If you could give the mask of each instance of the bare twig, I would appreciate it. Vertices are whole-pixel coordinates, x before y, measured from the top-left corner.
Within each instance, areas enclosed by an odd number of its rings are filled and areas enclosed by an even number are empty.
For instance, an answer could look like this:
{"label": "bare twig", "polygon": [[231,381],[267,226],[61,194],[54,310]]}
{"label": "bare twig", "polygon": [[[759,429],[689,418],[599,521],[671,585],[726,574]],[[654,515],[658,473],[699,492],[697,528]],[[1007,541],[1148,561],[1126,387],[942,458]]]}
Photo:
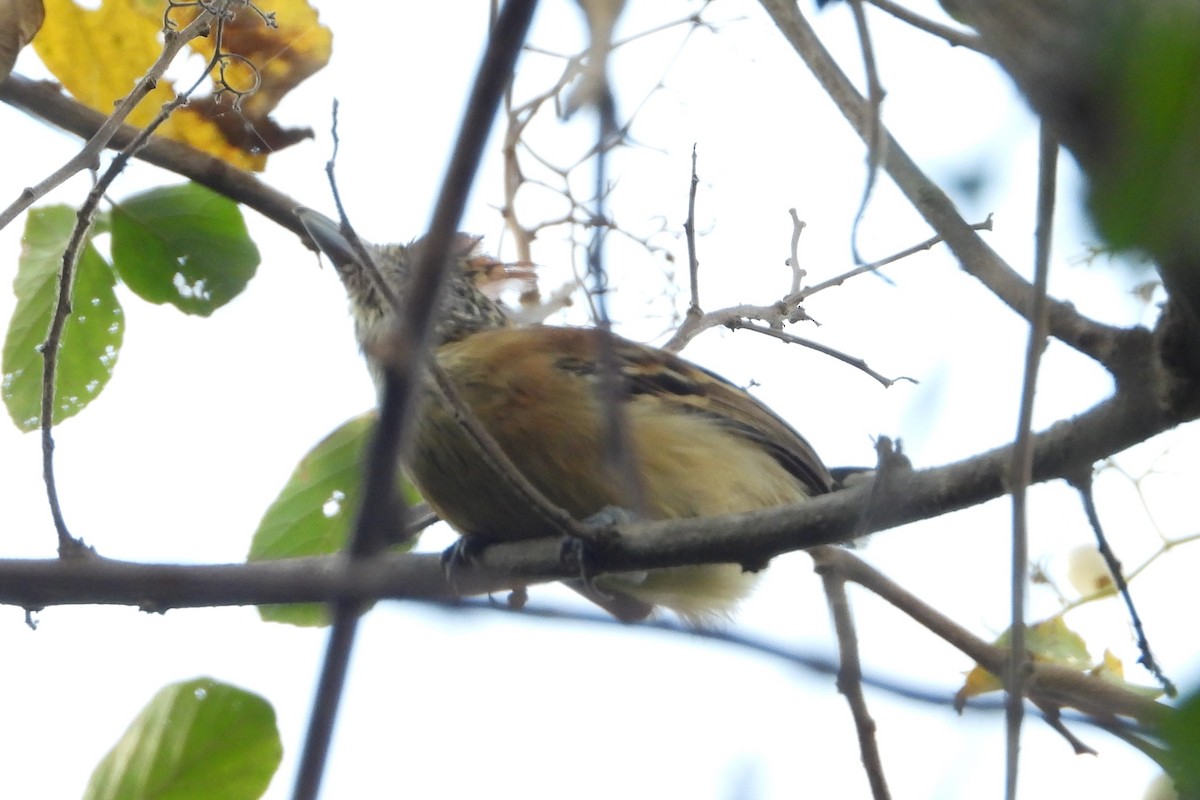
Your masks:
{"label": "bare twig", "polygon": [[[1035,705],[1042,711],[1044,720],[1050,727],[1061,735],[1072,747],[1076,755],[1096,755],[1097,751],[1092,748],[1072,733],[1063,723],[1061,711],[1059,707],[1042,702],[1035,701]],[[1008,702],[1006,697],[1006,708]]]}
{"label": "bare twig", "polygon": [[1031,661],[1025,646],[1025,611],[1028,574],[1028,540],[1026,490],[1032,480],[1032,414],[1039,364],[1047,342],[1046,299],[1054,206],[1056,198],[1056,178],[1058,143],[1045,125],[1041,128],[1037,211],[1035,237],[1035,289],[1027,347],[1018,423],[1013,449],[1011,469],[1013,530],[1011,561],[1010,655],[1004,675],[1006,693],[1006,798],[1016,800],[1021,722],[1024,711],[1024,683]]}
{"label": "bare twig", "polygon": [[699,262],[696,243],[695,210],[696,199],[699,182],[697,171],[697,147],[694,142],[692,150],[691,163],[691,175],[689,183],[687,216],[683,226],[688,254],[688,259],[690,298],[687,314],[688,319],[697,318],[703,315],[699,298]]}
{"label": "bare twig", "polygon": [[788,209],[793,225],[793,230],[790,243],[790,254],[788,264],[792,273],[792,280],[789,295],[795,295],[799,293],[801,288],[801,282],[807,273],[800,265],[799,254],[799,242],[806,223],[800,219],[795,208]]}
{"label": "bare twig", "polygon": [[853,617],[845,589],[845,578],[836,569],[830,552],[835,548],[821,547],[810,551],[821,578],[835,628],[839,649],[838,689],[846,698],[851,710],[857,732],[861,757],[875,800],[885,800],[890,797],[876,735],[876,724],[871,716],[862,690],[863,678]]}
{"label": "bare twig", "polygon": [[854,19],[867,82],[869,106],[867,117],[867,133],[865,140],[867,147],[867,173],[862,195],[852,224],[851,249],[855,263],[863,264],[858,245],[858,239],[862,221],[871,197],[880,166],[885,156],[883,148],[887,145],[883,134],[882,105],[886,93],[880,80],[863,4],[865,0],[848,0]]}
{"label": "bare twig", "polygon": [[816,351],[829,356],[860,370],[886,387],[890,386],[897,382],[902,381],[917,383],[915,379],[905,376],[894,378],[888,378],[876,372],[868,366],[864,360],[850,356],[820,343],[792,335],[780,330],[753,324],[742,319],[737,319],[727,323],[727,327],[736,330],[747,330],[778,339],[787,343],[799,345]]}
{"label": "bare twig", "polygon": [[[62,337],[71,309],[71,298],[76,270],[101,200],[108,189],[138,151],[145,147],[150,138],[175,110],[184,105],[211,71],[221,56],[219,47],[191,87],[180,93],[169,103],[163,106],[153,119],[129,141],[96,182],[77,214],[77,221],[62,257],[63,265],[58,277],[56,304],[47,336],[42,348],[43,368],[40,423],[43,463],[43,477],[50,509],[58,540],[58,554],[63,558],[85,557],[95,552],[81,541],[72,536],[66,524],[58,495],[54,464],[53,415],[57,369]],[[224,26],[224,18],[218,15],[217,30]]]}
{"label": "bare twig", "polygon": [[[805,288],[797,293],[797,302],[834,286],[839,286],[849,279],[865,273],[872,272],[922,251],[930,250],[933,246],[944,241],[943,237],[938,234],[924,241],[893,254],[873,262],[859,266],[842,274]],[[982,222],[970,224],[970,229],[977,231],[994,229],[991,214]]]}
{"label": "bare twig", "polygon": [[1113,579],[1116,590],[1121,596],[1126,606],[1140,653],[1139,661],[1155,678],[1169,697],[1175,697],[1178,692],[1172,681],[1168,678],[1152,652],[1144,628],[1142,620],[1135,607],[1124,571],[1105,535],[1095,504],[1091,470],[1085,470],[1074,476],[1069,476],[1069,480],[1079,493],[1089,524],[1097,540],[1097,546]]}
{"label": "bare twig", "polygon": [[[926,250],[943,241],[942,237],[936,236],[872,263],[860,266],[815,285],[794,290],[772,305],[737,305],[696,315],[690,309],[683,323],[662,348],[675,352],[682,350],[694,337],[711,328],[731,326],[735,322],[747,320],[762,320],[775,329],[807,318],[802,309],[803,301],[814,294],[842,284],[853,277],[871,272],[921,251]],[[791,209],[793,216],[793,235],[791,260],[798,258],[797,248],[799,232],[804,225]],[[992,229],[991,216],[985,221],[971,225],[973,230]],[[796,275],[793,267],[793,287]]]}
{"label": "bare twig", "polygon": [[204,9],[184,28],[178,32],[166,31],[163,51],[146,73],[138,82],[131,93],[118,102],[113,112],[77,154],[52,174],[35,186],[28,188],[0,214],[0,230],[7,225],[34,202],[75,174],[90,167],[98,161],[101,152],[106,148],[125,120],[142,99],[156,86],[170,64],[187,43],[209,27],[215,16],[212,11]]}
{"label": "bare twig", "polygon": [[[564,225],[579,228],[592,224],[594,216],[588,208],[589,202],[599,202],[608,188],[597,189],[596,196],[585,201],[576,195],[571,177],[575,170],[598,156],[609,144],[599,138],[572,162],[564,166],[553,162],[538,152],[524,136],[527,126],[550,105],[558,109],[558,102],[567,88],[579,75],[586,53],[565,54],[529,44],[528,51],[564,61],[562,70],[555,82],[523,102],[515,105],[510,92],[505,101],[505,135],[501,147],[504,163],[504,201],[499,208],[507,230],[514,242],[517,261],[535,263],[531,244],[548,230]],[[519,190],[526,186],[537,186],[562,197],[569,209],[565,214],[528,224],[520,219],[516,200]],[[634,34],[612,44],[614,51],[630,43],[687,24],[688,30],[678,49],[681,53],[695,30],[707,25],[702,16],[708,4],[707,0],[701,10]],[[647,102],[662,86],[662,80],[649,89],[625,122],[619,126],[614,122],[608,138],[624,140],[629,126]],[[665,252],[665,248],[656,246],[646,237],[638,237],[613,225],[609,219],[608,231],[626,236],[651,252]],[[524,162],[530,160],[553,176],[554,182],[531,177]],[[580,247],[579,241],[572,236],[573,243]]]}
{"label": "bare twig", "polygon": [[868,0],[871,4],[916,28],[943,39],[952,46],[961,47],[985,54],[987,52],[980,37],[943,25],[913,12],[907,8],[889,0]]}
{"label": "bare twig", "polygon": [[[999,299],[1027,319],[1031,317],[1034,288],[993,251],[961,217],[946,194],[925,175],[884,127],[883,166],[915,208],[947,243],[967,272],[977,278]],[[870,105],[857,91],[821,43],[796,3],[785,0],[759,0],[781,32],[863,140],[869,142],[872,130]],[[1069,304],[1058,301],[1048,301],[1049,332],[1071,347],[1116,371],[1126,366],[1120,356],[1130,333],[1084,318]]]}

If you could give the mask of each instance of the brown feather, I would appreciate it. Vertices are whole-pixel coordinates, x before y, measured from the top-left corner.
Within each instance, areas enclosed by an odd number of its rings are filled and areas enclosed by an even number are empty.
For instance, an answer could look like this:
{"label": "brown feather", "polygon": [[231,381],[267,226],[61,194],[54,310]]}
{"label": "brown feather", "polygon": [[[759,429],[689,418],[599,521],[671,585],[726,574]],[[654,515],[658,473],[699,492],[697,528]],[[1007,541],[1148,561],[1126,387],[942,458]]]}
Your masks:
{"label": "brown feather", "polygon": [[[646,514],[656,519],[721,515],[801,501],[809,496],[829,491],[832,478],[803,437],[746,392],[676,356],[618,338],[616,350],[619,370],[627,383],[624,413],[636,446],[633,456],[646,492]],[[619,480],[607,471],[603,456],[603,422],[596,391],[599,332],[589,329],[535,327],[492,329],[440,347],[436,357],[477,417],[524,476],[551,500],[581,520],[611,506],[624,507]],[[479,460],[447,408],[431,395],[422,409],[411,471],[427,500],[460,531],[486,539],[503,540],[553,535],[557,533],[505,490],[505,483]],[[691,619],[727,611],[754,581],[735,564],[658,570],[634,576],[604,576],[598,586],[672,608]]]}

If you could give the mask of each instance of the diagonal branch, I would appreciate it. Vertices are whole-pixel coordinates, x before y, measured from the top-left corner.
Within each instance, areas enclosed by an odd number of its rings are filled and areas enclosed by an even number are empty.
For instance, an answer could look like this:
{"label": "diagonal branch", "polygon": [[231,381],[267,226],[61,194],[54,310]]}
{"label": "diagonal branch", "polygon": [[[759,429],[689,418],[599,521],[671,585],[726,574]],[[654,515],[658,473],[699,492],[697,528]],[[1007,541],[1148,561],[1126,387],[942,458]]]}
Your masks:
{"label": "diagonal branch", "polygon": [[[885,128],[882,133],[884,155],[883,166],[914,207],[945,241],[967,272],[979,280],[1004,303],[1026,319],[1032,319],[1035,289],[999,256],[958,213],[949,197],[929,179]],[[856,89],[821,43],[795,2],[784,0],[759,0],[769,15],[864,142],[868,142],[871,134],[870,105]],[[1128,334],[1119,329],[1103,325],[1080,315],[1070,304],[1051,300],[1048,304],[1049,332],[1057,338],[1115,371],[1120,367],[1116,356]]]}
{"label": "diagonal branch", "polygon": [[[303,227],[293,213],[295,208],[303,204],[259,180],[255,175],[179,142],[155,135],[135,154],[136,158],[192,180],[257,211],[281,226],[305,238]],[[108,118],[65,95],[56,84],[36,81],[14,74],[0,82],[0,100],[64,130],[85,138],[92,137]],[[120,125],[106,144],[111,149],[122,149],[128,146],[139,133],[139,129],[130,125]]]}
{"label": "diagonal branch", "polygon": [[0,214],[0,229],[6,226],[34,202],[74,175],[89,168],[98,161],[100,153],[111,144],[113,138],[123,126],[123,122],[134,109],[155,87],[177,55],[189,41],[208,29],[214,17],[215,12],[205,9],[181,31],[166,31],[163,51],[130,93],[118,103],[112,114],[107,116],[80,151],[61,167],[35,187],[28,188]]}

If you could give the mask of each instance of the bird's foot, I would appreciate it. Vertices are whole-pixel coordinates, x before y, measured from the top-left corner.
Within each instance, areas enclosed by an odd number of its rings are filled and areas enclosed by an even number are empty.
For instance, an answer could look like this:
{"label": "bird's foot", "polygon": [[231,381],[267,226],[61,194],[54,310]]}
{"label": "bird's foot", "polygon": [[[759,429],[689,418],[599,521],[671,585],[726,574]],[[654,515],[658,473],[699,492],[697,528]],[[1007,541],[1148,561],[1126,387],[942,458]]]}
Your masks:
{"label": "bird's foot", "polygon": [[637,517],[633,512],[619,506],[609,505],[602,508],[582,521],[583,535],[565,537],[562,543],[560,558],[564,567],[577,571],[582,579],[589,582],[594,572],[591,567],[595,554],[601,551],[619,536],[617,529],[621,525],[636,521]]}
{"label": "bird's foot", "polygon": [[[582,521],[587,536],[564,536],[560,550],[560,559],[565,570],[576,573],[579,577],[563,581],[564,584],[622,621],[629,623],[643,621],[653,612],[653,605],[622,591],[600,576],[605,585],[598,585],[596,571],[596,558],[618,535],[617,527],[638,520],[637,515],[627,509],[616,506],[607,506]],[[621,577],[624,582],[637,584],[636,573],[624,573]]]}
{"label": "bird's foot", "polygon": [[477,562],[487,543],[477,537],[462,535],[454,543],[444,550],[441,556],[441,566],[447,581],[457,594],[458,591],[457,572],[462,568],[471,566]]}

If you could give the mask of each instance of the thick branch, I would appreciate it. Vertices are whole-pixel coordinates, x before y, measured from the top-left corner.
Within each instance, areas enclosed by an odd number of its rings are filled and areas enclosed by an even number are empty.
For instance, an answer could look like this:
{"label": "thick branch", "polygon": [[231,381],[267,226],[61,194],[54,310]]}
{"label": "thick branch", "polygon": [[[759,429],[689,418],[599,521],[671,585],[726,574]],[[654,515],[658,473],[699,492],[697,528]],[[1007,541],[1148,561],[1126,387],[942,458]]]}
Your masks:
{"label": "thick branch", "polygon": [[[387,555],[372,563],[351,567],[334,557],[224,566],[156,566],[127,564],[100,559],[85,563],[0,561],[0,602],[33,609],[56,604],[109,603],[164,609],[176,607],[326,600],[336,596],[444,599],[576,576],[562,561],[560,544],[555,538],[496,544],[484,549],[473,564],[454,570],[454,585],[447,584],[439,558],[432,555]],[[845,542],[860,536],[986,502],[1005,494],[1011,447],[1002,447],[953,465],[889,476],[878,491],[871,481],[800,504],[723,517],[642,522],[619,526],[619,537],[590,555],[597,573],[714,562],[763,563],[773,556],[818,545]],[[1075,418],[1057,423],[1034,438],[1033,480],[1040,482],[1089,469],[1093,463],[1191,418],[1155,404],[1154,397],[1125,391]]]}
{"label": "thick branch", "polygon": [[[279,225],[307,239],[307,235],[292,211],[303,204],[262,182],[252,174],[183,144],[158,136],[153,136],[145,147],[136,154],[137,158],[190,179],[240,203],[255,209]],[[63,94],[57,84],[34,81],[15,74],[0,82],[0,100],[64,130],[85,138],[91,137],[107,119],[105,115],[92,110]],[[112,149],[123,149],[137,136],[139,129],[129,125],[122,125],[107,144]]]}

